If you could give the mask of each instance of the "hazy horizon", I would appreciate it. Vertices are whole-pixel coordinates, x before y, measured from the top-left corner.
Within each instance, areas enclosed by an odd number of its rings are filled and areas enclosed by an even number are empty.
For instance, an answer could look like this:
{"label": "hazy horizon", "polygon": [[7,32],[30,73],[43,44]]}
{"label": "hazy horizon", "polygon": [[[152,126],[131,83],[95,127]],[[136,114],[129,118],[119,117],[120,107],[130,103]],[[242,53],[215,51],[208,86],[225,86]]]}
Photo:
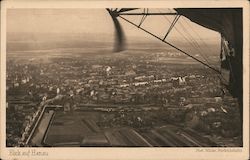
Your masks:
{"label": "hazy horizon", "polygon": [[[30,32],[35,34],[38,33],[69,33],[73,34],[78,33],[78,34],[85,33],[107,34],[112,36],[114,33],[114,28],[112,20],[108,12],[104,9],[7,9],[7,32],[24,33]],[[174,16],[148,16],[144,22],[142,26],[153,33],[160,35],[164,35],[167,31]],[[199,33],[202,38],[207,39],[212,39],[220,37],[219,33],[203,27],[197,24],[192,22],[188,19],[182,16],[181,17],[174,27],[180,30],[183,26],[187,29],[192,33],[193,30],[198,33]],[[148,37],[150,36],[141,31],[137,28],[118,18],[126,35],[129,36],[144,37]],[[139,23],[141,19],[141,16],[127,16],[125,17],[135,23]],[[149,12],[176,12],[172,9],[149,9]],[[180,38],[180,37],[174,28],[169,36]],[[142,9],[138,9],[132,12],[142,12]]]}
{"label": "hazy horizon", "polygon": [[[17,51],[19,46],[23,50],[32,48],[33,49],[41,49],[61,47],[80,47],[80,48],[97,45],[105,45],[108,47],[113,47],[115,36],[114,32],[115,32],[111,17],[105,9],[7,9],[7,50],[9,51],[13,49]],[[195,40],[199,46],[204,48],[204,52],[211,53],[211,49],[218,53],[220,46],[220,34],[216,32],[201,26],[192,22],[188,19],[182,16],[171,31],[166,40],[178,47],[187,48],[191,48],[190,52],[196,52],[197,48],[192,44]],[[133,47],[140,43],[150,44],[155,47],[162,46],[169,47],[158,40],[134,26],[127,23],[121,19],[119,19],[125,35],[126,42],[129,47]],[[142,27],[158,36],[163,38],[167,31],[174,16],[165,17],[167,16],[149,16],[143,23]],[[132,21],[136,24],[140,22],[141,16],[127,16],[126,18]],[[174,12],[174,9],[150,9],[150,12]],[[138,9],[132,12],[142,12],[142,9]]]}

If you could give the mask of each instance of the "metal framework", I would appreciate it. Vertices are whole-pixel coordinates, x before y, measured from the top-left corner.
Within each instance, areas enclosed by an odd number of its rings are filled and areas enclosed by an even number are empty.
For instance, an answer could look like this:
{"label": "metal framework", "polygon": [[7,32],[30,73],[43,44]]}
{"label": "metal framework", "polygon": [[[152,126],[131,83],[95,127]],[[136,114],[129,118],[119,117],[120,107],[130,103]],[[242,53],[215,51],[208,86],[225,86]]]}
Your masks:
{"label": "metal framework", "polygon": [[[176,23],[180,17],[181,16],[175,13],[118,13],[117,16],[118,17],[129,23],[145,32],[150,35],[161,41],[166,44],[170,46],[184,54],[199,62],[200,63],[216,72],[216,73],[221,74],[221,71],[209,65],[193,56],[172,44],[166,41],[166,38]],[[152,15],[174,15],[176,16],[171,25],[169,29],[164,37],[165,38],[162,38],[141,27],[141,26],[145,19],[145,17],[142,17],[142,19],[138,26],[137,24],[136,24],[125,18],[121,15],[141,15],[145,16]]]}
{"label": "metal framework", "polygon": [[176,13],[129,13],[121,12],[123,13],[119,13],[119,15],[124,15],[128,16],[139,15],[154,16],[159,15],[173,15],[171,16],[180,15]]}

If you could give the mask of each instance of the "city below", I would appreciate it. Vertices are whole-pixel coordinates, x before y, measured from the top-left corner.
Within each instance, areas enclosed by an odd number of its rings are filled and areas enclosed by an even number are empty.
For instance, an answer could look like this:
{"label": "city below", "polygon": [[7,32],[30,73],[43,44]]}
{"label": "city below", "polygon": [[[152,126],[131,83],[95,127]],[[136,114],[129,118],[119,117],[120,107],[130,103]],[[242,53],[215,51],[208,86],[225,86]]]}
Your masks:
{"label": "city below", "polygon": [[[227,90],[221,83],[219,76],[211,70],[176,51],[169,49],[132,49],[119,53],[108,53],[102,54],[102,48],[95,49],[65,48],[43,50],[15,51],[7,53],[6,94],[6,118],[6,145],[10,147],[23,146],[41,146],[56,147],[73,146],[84,147],[88,146],[127,147],[229,147],[242,146],[242,133],[240,127],[240,118],[237,99],[232,97]],[[219,56],[210,55],[209,59],[215,67],[220,67],[218,64]]]}

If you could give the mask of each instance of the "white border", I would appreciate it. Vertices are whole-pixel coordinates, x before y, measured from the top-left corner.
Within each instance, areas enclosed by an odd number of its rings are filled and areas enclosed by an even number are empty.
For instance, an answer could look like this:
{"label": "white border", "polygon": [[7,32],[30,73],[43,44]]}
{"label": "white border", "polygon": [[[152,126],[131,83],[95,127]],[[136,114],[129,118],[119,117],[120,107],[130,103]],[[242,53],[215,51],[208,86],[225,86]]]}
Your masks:
{"label": "white border", "polygon": [[[5,159],[108,159],[112,160],[123,159],[198,159],[248,159],[249,153],[249,3],[245,1],[167,1],[94,1],[49,1],[2,1],[1,4],[1,100],[1,110],[0,108],[1,116],[1,139],[0,158]],[[214,7],[243,7],[243,24],[244,28],[243,33],[244,38],[243,49],[243,74],[244,79],[243,86],[244,84],[243,97],[244,101],[243,104],[244,128],[243,135],[244,139],[243,148],[239,147],[226,149],[242,149],[242,152],[197,152],[197,148],[152,148],[68,148],[64,147],[60,148],[5,148],[5,139],[6,135],[5,131],[6,125],[5,126],[6,110],[5,105],[6,97],[5,93],[6,83],[5,74],[6,66],[6,9],[9,8],[123,8],[125,7],[162,8],[173,8]],[[42,152],[48,152],[49,156],[45,156],[27,157],[23,156],[13,157],[7,156],[10,149],[18,150],[22,152],[32,149]],[[212,149],[217,149],[213,147]]]}

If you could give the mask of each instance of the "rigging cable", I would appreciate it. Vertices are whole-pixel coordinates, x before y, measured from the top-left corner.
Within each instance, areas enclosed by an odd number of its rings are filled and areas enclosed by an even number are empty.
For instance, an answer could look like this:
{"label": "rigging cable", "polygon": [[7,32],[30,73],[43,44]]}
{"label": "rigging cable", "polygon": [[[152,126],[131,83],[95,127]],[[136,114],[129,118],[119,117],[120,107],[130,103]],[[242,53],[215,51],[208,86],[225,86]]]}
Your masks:
{"label": "rigging cable", "polygon": [[164,43],[167,44],[172,47],[186,55],[195,60],[206,66],[211,69],[217,73],[220,73],[220,71],[213,67],[207,64],[193,56],[182,50],[170,43],[166,41],[162,41],[163,40],[159,37],[155,35],[147,30],[143,28],[128,20],[120,15],[117,16],[119,17],[125,21],[139,28],[143,31],[158,39],[159,40],[160,40]]}
{"label": "rigging cable", "polygon": [[207,63],[211,65],[209,61],[207,56],[204,56],[206,55],[202,53],[203,49],[202,48],[192,35],[193,34],[190,34],[186,28],[185,28],[181,22],[180,23],[180,24],[182,28],[188,35],[188,37],[189,35],[191,39],[190,39],[192,43],[193,41],[194,46],[199,49],[197,50],[198,52],[203,58]]}
{"label": "rigging cable", "polygon": [[189,27],[189,29],[190,27],[192,31],[197,35],[199,39],[207,49],[211,52],[212,52],[212,51],[208,45],[206,44],[208,43],[205,43],[204,39],[202,39],[200,35],[196,32],[195,31],[191,25],[187,22],[187,19],[184,19],[184,21]]}
{"label": "rigging cable", "polygon": [[180,17],[180,15],[176,15],[172,23],[171,24],[171,25],[168,30],[163,39],[164,41],[168,35],[176,23]]}
{"label": "rigging cable", "polygon": [[[207,47],[207,49],[211,51],[210,47],[207,45],[197,32],[195,32],[191,25],[188,23],[186,18],[185,17],[184,21],[198,37],[201,42],[202,42],[205,47]],[[190,35],[190,37],[192,37],[196,46],[201,50],[203,49],[199,46],[199,44],[192,35],[193,34],[191,34],[187,31],[185,27],[183,27],[183,25],[180,21],[180,23],[182,27],[186,32],[186,33]],[[203,55],[201,51],[200,53],[200,55],[206,60],[209,65],[211,65],[208,60],[209,60],[211,61],[208,56],[205,56],[206,54]],[[223,77],[221,72],[221,70],[219,75],[218,73],[218,78],[222,81],[226,81],[224,82],[228,81],[224,78],[226,77]],[[228,61],[230,61],[229,59]]]}
{"label": "rigging cable", "polygon": [[[202,49],[199,45],[197,41],[193,42],[194,43],[190,42],[190,40],[183,34],[182,34],[177,27],[175,27],[176,31],[181,35],[182,35],[183,38],[188,41],[191,45],[192,46],[195,48],[197,47],[198,49],[202,50]],[[223,80],[226,81],[226,80],[222,75],[221,71],[217,70],[220,71],[216,73],[218,73],[218,77],[222,82]],[[209,65],[210,65],[209,61],[206,59],[210,59],[209,58],[202,54],[201,51],[198,51],[203,58],[208,64]],[[194,31],[192,27],[190,27],[193,31],[194,32],[198,35],[199,38],[205,45],[206,46],[209,48],[203,40],[199,35],[199,34]],[[184,28],[181,22],[180,23],[180,24],[182,27],[186,32],[188,34],[194,39],[192,35],[190,35],[190,33],[186,30],[185,26]],[[170,24],[171,22],[168,18],[167,16],[163,15],[164,19],[165,18]],[[163,13],[160,10],[160,9],[157,10],[161,13]],[[184,19],[185,22],[190,26],[185,20],[187,19]],[[168,11],[172,13],[172,11],[170,10]]]}
{"label": "rigging cable", "polygon": [[[202,54],[202,50],[203,50],[199,44],[196,40],[192,35],[193,34],[190,34],[186,28],[185,28],[181,22],[180,23],[180,24],[182,27],[186,32],[192,39],[194,43],[195,47],[196,45],[198,49],[200,49],[200,51],[199,51],[201,56],[205,59],[208,64],[211,65],[208,60],[210,60],[211,61],[208,56],[205,55],[207,54]],[[192,26],[188,23],[186,17],[184,20],[191,30],[198,36],[200,41],[203,42],[204,46],[205,46],[211,51],[209,47],[203,40],[198,33],[193,30]],[[221,71],[220,72],[218,75],[218,78],[222,81],[226,81],[225,77],[223,77]]]}
{"label": "rigging cable", "polygon": [[[184,22],[186,22],[192,30],[194,32],[198,35],[199,38],[205,45],[206,46],[209,48],[205,42],[203,40],[198,33],[196,33],[190,25],[191,24],[188,24],[186,20],[188,19],[184,19]],[[201,50],[203,49],[199,46],[199,45],[197,41],[192,42],[194,43],[191,42],[191,45],[196,48],[196,47]],[[195,38],[193,38],[193,37],[183,25],[180,21],[180,24],[187,34],[195,40]],[[202,56],[205,61],[210,65],[209,61],[208,60],[209,58],[201,53],[201,51],[199,51],[201,56]],[[226,80],[222,75],[221,70],[220,72],[219,70],[220,74],[219,72],[218,77],[222,82],[222,78],[225,82]],[[179,34],[181,34],[184,38],[186,40],[189,42],[190,42],[189,39],[184,36],[178,29],[178,28],[175,27],[175,28]],[[168,22],[170,22],[170,20],[166,17],[168,16],[163,15]],[[161,13],[160,9],[159,12]]]}
{"label": "rigging cable", "polygon": [[[193,46],[195,48],[199,48],[200,50],[200,47],[198,46],[190,40],[180,31],[179,30],[179,29],[175,27],[176,31],[187,41],[192,45],[190,46]],[[198,51],[198,52],[207,63],[209,64],[208,60],[202,55],[204,54],[201,54],[201,51]],[[170,23],[171,23],[167,16],[163,15],[166,20]],[[184,28],[186,27],[181,27],[183,28],[187,31],[185,32],[189,34],[189,32]],[[162,13],[160,10],[158,11],[161,13]]]}
{"label": "rigging cable", "polygon": [[148,8],[145,9],[144,7],[143,12],[145,14],[143,14],[140,22],[138,26],[141,26],[142,24],[145,20],[147,16],[148,12]]}

